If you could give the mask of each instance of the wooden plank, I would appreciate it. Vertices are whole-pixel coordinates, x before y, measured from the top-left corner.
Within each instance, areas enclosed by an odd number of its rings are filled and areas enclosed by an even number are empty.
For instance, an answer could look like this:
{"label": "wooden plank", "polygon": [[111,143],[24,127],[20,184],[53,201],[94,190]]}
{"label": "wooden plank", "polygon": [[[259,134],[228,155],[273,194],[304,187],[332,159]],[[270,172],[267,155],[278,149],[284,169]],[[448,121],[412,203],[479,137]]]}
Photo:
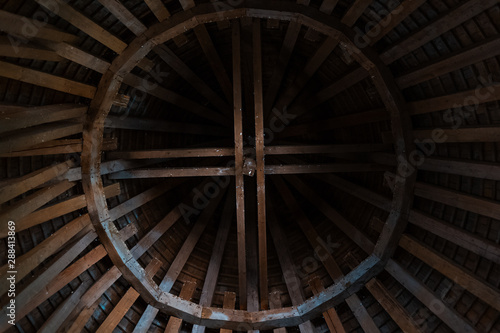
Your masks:
{"label": "wooden plank", "polygon": [[[61,330],[64,332],[65,331],[69,332],[69,330],[71,330],[75,332],[81,332],[85,327],[87,323],[92,316],[95,311],[98,307],[100,302],[100,300],[96,300],[93,304],[88,307],[85,307],[83,310],[76,314],[76,318],[69,323],[66,323],[67,326]],[[69,325],[71,325],[70,327],[66,327]]]}
{"label": "wooden plank", "polygon": [[8,62],[0,61],[0,76],[19,81],[47,88],[66,93],[91,99],[93,98],[96,92],[96,88],[92,86],[53,75],[25,67],[20,66],[9,63]]}
{"label": "wooden plank", "polygon": [[450,54],[428,63],[423,64],[413,69],[409,72],[396,78],[396,82],[401,89],[407,88],[422,82],[427,81],[440,76],[470,65],[478,63],[487,59],[492,58],[500,54],[500,40],[499,36],[493,36],[459,51]]}
{"label": "wooden plank", "polygon": [[437,18],[431,23],[420,29],[407,38],[393,46],[388,50],[381,54],[381,58],[384,63],[389,64],[438,37],[457,26],[471,19],[488,8],[497,4],[498,0],[469,0]]}
{"label": "wooden plank", "polygon": [[[334,308],[331,308],[325,312],[323,312],[323,316],[331,333],[344,333],[346,332],[342,324],[342,322]],[[318,294],[325,290],[325,289],[321,280],[318,276],[314,276],[313,278],[309,280],[309,284],[314,295]],[[342,277],[342,272],[341,275]]]}
{"label": "wooden plank", "polygon": [[121,320],[125,315],[139,296],[139,293],[135,289],[131,287],[127,291],[109,314],[104,321],[99,327],[95,333],[103,333],[112,332],[117,326]]}
{"label": "wooden plank", "polygon": [[[16,231],[18,232],[24,229],[21,224],[18,229],[19,221],[28,215],[76,185],[76,183],[66,181],[62,181],[41,189],[30,195],[29,195],[10,206],[4,207],[0,213],[0,221],[7,221],[11,220],[16,222]],[[0,238],[6,237],[8,229],[6,222],[0,226]]]}
{"label": "wooden plank", "polygon": [[[3,31],[14,36],[22,36],[22,38],[12,37],[11,41],[14,48],[19,44],[23,43],[24,39],[36,38],[55,41],[58,42],[62,41],[67,42],[76,42],[79,38],[76,36],[62,31],[49,24],[45,23],[40,27],[39,21],[22,16],[7,12],[7,11],[0,10],[0,31]],[[26,29],[30,26],[37,27],[32,31],[32,35],[26,33]]]}
{"label": "wooden plank", "polygon": [[138,233],[138,229],[136,224],[134,223],[130,223],[127,225],[119,230],[120,236],[120,238],[124,241],[128,240],[130,238]]}
{"label": "wooden plank", "polygon": [[264,114],[262,74],[262,56],[261,33],[261,24],[260,19],[254,19],[253,24],[253,67],[254,89],[255,125],[256,172],[257,180],[257,203],[258,237],[258,254],[259,276],[260,310],[264,310],[269,308],[268,303],[267,251],[266,205],[265,175],[264,171],[265,167],[264,146]]}
{"label": "wooden plank", "polygon": [[483,301],[499,311],[500,311],[500,293],[491,286],[487,284],[487,282],[472,274],[462,267],[454,263],[448,258],[418,241],[414,238],[408,235],[403,235],[399,243],[401,247],[433,268],[463,287]]}
{"label": "wooden plank", "polygon": [[[53,140],[49,141],[44,144],[40,145],[35,145],[30,148],[23,150],[15,151],[7,153],[0,153],[0,157],[19,157],[30,156],[53,155],[64,155],[74,153],[82,153],[82,139],[63,139],[61,140]],[[115,150],[118,146],[118,142],[116,137],[114,138],[104,138],[102,148],[103,151]]]}
{"label": "wooden plank", "polygon": [[[320,11],[330,16],[338,2],[338,0],[323,0],[319,8]],[[312,41],[317,41],[319,38],[319,33],[314,30],[313,28],[309,28],[306,33],[304,37],[306,39]]]}
{"label": "wooden plank", "polygon": [[60,122],[42,125],[29,128],[23,130],[19,130],[12,134],[5,136],[0,141],[0,153],[9,153],[29,148],[41,142],[49,141],[76,134],[81,133],[83,128],[83,124],[80,120],[73,122]]}
{"label": "wooden plank", "polygon": [[88,288],[90,284],[90,279],[87,279],[81,283],[76,290],[71,293],[57,308],[43,324],[37,332],[42,333],[52,333],[57,332],[59,328],[63,323],[67,317],[73,310],[78,303],[79,299],[81,298]]}
{"label": "wooden plank", "polygon": [[400,283],[418,299],[433,313],[455,332],[471,333],[476,332],[475,328],[468,323],[459,313],[445,303],[439,300],[440,297],[433,292],[423,283],[419,281],[392,259],[390,259],[387,264],[385,269]]}
{"label": "wooden plank", "polygon": [[379,165],[371,163],[335,163],[333,164],[303,165],[265,165],[265,175],[274,175],[279,174],[283,175],[288,174],[306,174],[321,173],[344,172],[380,172],[387,169]]}
{"label": "wooden plank", "polygon": [[279,155],[302,154],[345,153],[352,152],[364,152],[362,153],[392,150],[392,144],[334,144],[332,145],[298,145],[276,146],[267,146],[263,149],[266,155]]}
{"label": "wooden plank", "polygon": [[[19,306],[19,309],[16,314],[21,318],[25,315],[20,316],[26,306],[33,301],[33,296],[47,288],[48,284],[69,264],[98,236],[94,231],[89,231],[70,246],[63,250],[61,254],[57,256],[49,267],[21,291],[16,294],[16,307]],[[0,319],[0,330],[5,331],[6,325],[8,325],[7,309],[6,307],[0,312],[2,316]]]}
{"label": "wooden plank", "polygon": [[120,151],[108,153],[106,158],[113,159],[138,159],[161,158],[179,158],[202,157],[213,157],[234,156],[234,148],[181,148],[179,149],[162,149],[150,150],[128,151]]}
{"label": "wooden plank", "polygon": [[82,297],[80,301],[68,318],[71,319],[76,317],[80,320],[75,320],[69,327],[68,332],[80,332],[92,315],[94,311],[85,311],[93,306],[92,305],[98,301],[104,293],[122,275],[119,269],[115,266],[113,266],[92,285]]}
{"label": "wooden plank", "polygon": [[179,168],[157,169],[137,169],[117,172],[109,175],[109,179],[125,179],[148,178],[192,177],[219,176],[231,176],[235,174],[234,168],[230,167],[193,167],[191,168]]}
{"label": "wooden plank", "polygon": [[[500,84],[488,84],[482,88],[469,90],[452,94],[411,102],[408,103],[410,115],[424,114],[442,110],[452,109],[458,106],[464,107],[469,106],[476,107],[476,103],[486,103],[500,100]],[[477,101],[469,97],[475,96],[479,92],[481,99]]]}
{"label": "wooden plank", "polygon": [[148,28],[128,10],[121,2],[112,0],[97,0],[111,13],[123,24],[132,32],[137,36],[143,34]]}
{"label": "wooden plank", "polygon": [[16,37],[8,36],[0,36],[0,56],[5,57],[25,59],[29,59],[47,61],[58,62],[64,59],[58,55],[53,51],[38,47],[29,43],[27,44],[21,43],[18,45],[12,41]]}
{"label": "wooden plank", "polygon": [[228,102],[231,102],[233,98],[232,91],[232,84],[217,51],[207,30],[205,24],[200,24],[193,29],[196,36],[201,47],[205,54],[215,76],[218,81],[221,88]]}
{"label": "wooden plank", "polygon": [[243,165],[243,148],[242,101],[241,52],[240,22],[236,20],[232,22],[233,85],[234,121],[235,162],[236,194],[237,237],[238,255],[238,265],[239,297],[240,309],[245,310],[247,305],[246,258],[245,221],[244,186]]}
{"label": "wooden plank", "polygon": [[[223,308],[226,309],[233,309],[235,308],[236,298],[236,293],[227,291],[224,292],[223,304]],[[231,333],[234,331],[227,329],[220,329],[220,333]]]}
{"label": "wooden plank", "polygon": [[[85,195],[74,196],[64,201],[59,202],[53,205],[38,210],[17,221],[16,222],[16,230],[19,231],[25,230],[32,227],[72,212],[82,208],[86,207]],[[104,188],[104,194],[106,198],[110,198],[119,195],[121,191],[119,183],[115,183]]]}
{"label": "wooden plank", "polygon": [[161,22],[167,19],[171,16],[168,10],[165,6],[161,0],[144,0],[146,4],[150,9],[152,13],[156,16],[159,22]]}
{"label": "wooden plank", "polygon": [[61,0],[54,0],[54,3],[48,3],[42,0],[35,0],[38,4],[62,18],[70,23],[74,26],[101,43],[119,54],[127,47],[127,44],[122,41],[82,14],[65,2]]}
{"label": "wooden plank", "polygon": [[154,257],[153,258],[148,265],[144,269],[147,276],[152,279],[160,269],[162,267],[163,263],[158,258]]}
{"label": "wooden plank", "polygon": [[[196,289],[197,283],[194,281],[189,280],[184,283],[179,295],[180,298],[186,300],[191,301],[192,298]],[[170,316],[164,333],[179,333],[181,329],[182,319]]]}
{"label": "wooden plank", "polygon": [[[275,246],[285,282],[293,305],[297,305],[303,303],[305,300],[305,296],[301,281],[296,271],[289,249],[285,235],[274,214],[274,210],[272,210],[268,222],[269,227]],[[299,329],[301,333],[311,333],[315,332],[313,324],[309,321],[307,321],[299,325]]]}
{"label": "wooden plank", "polygon": [[116,128],[145,131],[146,130],[156,132],[180,133],[185,134],[204,135],[215,136],[227,136],[228,134],[223,127],[207,124],[185,123],[165,121],[160,119],[146,119],[135,117],[130,117],[108,116],[105,121],[105,127],[110,128]]}
{"label": "wooden plank", "polygon": [[[281,299],[281,292],[278,290],[273,290],[269,295],[269,301],[270,309],[280,309],[283,307]],[[282,328],[277,328],[273,330],[273,333],[287,333],[287,331],[285,327],[280,327]]]}
{"label": "wooden plank", "polygon": [[365,332],[376,333],[380,333],[378,326],[374,323],[373,319],[369,314],[359,298],[356,294],[354,294],[348,297],[347,297],[345,301],[350,308],[356,318],[360,324],[360,325]]}
{"label": "wooden plank", "polygon": [[[235,198],[231,194],[227,195],[226,200],[218,229],[211,256],[204,282],[199,303],[200,306],[209,307],[211,306],[216,286],[223,257],[225,247],[233,220],[235,204]],[[192,333],[205,333],[205,326],[193,325]]]}
{"label": "wooden plank", "polygon": [[52,179],[60,176],[69,170],[69,169],[75,163],[69,160],[64,162],[43,168],[30,173],[24,176],[12,179],[12,181],[8,184],[0,188],[0,203],[3,203],[18,196]]}
{"label": "wooden plank", "polygon": [[371,4],[373,0],[356,0],[349,8],[345,15],[342,17],[341,21],[342,23],[348,25],[346,26],[352,27],[370,4]]}

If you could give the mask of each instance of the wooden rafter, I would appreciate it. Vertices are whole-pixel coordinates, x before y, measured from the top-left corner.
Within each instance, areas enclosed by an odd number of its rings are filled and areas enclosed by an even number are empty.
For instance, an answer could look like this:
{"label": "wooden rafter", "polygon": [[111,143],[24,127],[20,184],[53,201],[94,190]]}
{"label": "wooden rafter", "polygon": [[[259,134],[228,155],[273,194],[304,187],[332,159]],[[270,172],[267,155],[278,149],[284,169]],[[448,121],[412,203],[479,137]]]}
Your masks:
{"label": "wooden rafter", "polygon": [[136,290],[131,287],[127,291],[120,300],[97,330],[96,333],[104,333],[113,331],[116,327],[120,321],[125,315],[139,296],[139,294]]}
{"label": "wooden rafter", "polygon": [[[331,333],[345,333],[345,330],[339,317],[334,308],[332,308],[323,313],[323,316]],[[321,280],[318,276],[316,276],[309,280],[309,284],[314,295],[321,293],[325,289]]]}
{"label": "wooden rafter", "polygon": [[[196,281],[188,280],[183,285],[179,295],[180,298],[186,300],[190,301],[196,289],[197,284]],[[165,329],[165,333],[179,333],[181,329],[182,319],[171,316],[168,321],[167,325]]]}
{"label": "wooden rafter", "polygon": [[[235,307],[236,297],[236,293],[226,291],[224,294],[223,304],[223,308],[226,309],[234,309]],[[222,329],[221,328],[220,333],[232,333],[232,330],[226,329]]]}

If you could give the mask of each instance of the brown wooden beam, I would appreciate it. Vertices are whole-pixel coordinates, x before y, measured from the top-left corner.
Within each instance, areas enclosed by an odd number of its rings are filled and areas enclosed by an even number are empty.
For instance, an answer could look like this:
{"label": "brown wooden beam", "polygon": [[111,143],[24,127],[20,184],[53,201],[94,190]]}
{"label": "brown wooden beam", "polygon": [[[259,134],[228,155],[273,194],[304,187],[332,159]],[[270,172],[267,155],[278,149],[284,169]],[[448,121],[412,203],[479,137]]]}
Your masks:
{"label": "brown wooden beam", "polygon": [[[186,300],[190,301],[192,298],[196,289],[197,284],[196,281],[189,280],[184,283],[179,295],[180,298]],[[181,329],[182,319],[177,318],[171,315],[168,321],[166,328],[164,332],[167,333],[179,333]]]}
{"label": "brown wooden beam", "polygon": [[[234,309],[235,307],[236,297],[236,293],[227,291],[224,292],[223,307],[225,309]],[[220,333],[231,333],[234,331],[227,329],[222,329],[221,328]]]}
{"label": "brown wooden beam", "polygon": [[[269,297],[269,301],[270,309],[280,309],[283,307],[281,297],[281,293],[279,290],[275,290],[270,293]],[[280,328],[273,329],[273,333],[287,333],[286,328],[282,327]]]}
{"label": "brown wooden beam", "polygon": [[[59,62],[64,59],[56,53],[54,51],[39,47],[31,43],[22,43],[22,42],[17,45],[16,41],[16,37],[10,36],[0,36],[0,56],[5,57],[24,59],[42,60],[43,61]],[[0,15],[1,18],[1,12]]]}
{"label": "brown wooden beam", "polygon": [[139,159],[162,158],[179,158],[202,157],[213,157],[234,156],[234,148],[222,148],[190,148],[168,149],[145,150],[133,151],[120,151],[108,153],[107,156],[110,159]]}
{"label": "brown wooden beam", "polygon": [[118,303],[109,314],[104,321],[99,327],[95,333],[101,333],[112,332],[118,325],[121,320],[132,306],[137,299],[140,295],[136,290],[131,287],[127,291],[122,297]]}
{"label": "brown wooden beam", "polygon": [[[32,147],[24,150],[20,150],[7,153],[0,153],[0,157],[16,157],[50,155],[63,155],[75,153],[81,153],[83,148],[82,145],[82,139],[63,139],[61,140],[53,140],[32,146]],[[105,138],[103,141],[102,150],[105,151],[113,150],[117,149],[118,145],[117,137],[113,138]]]}
{"label": "brown wooden beam", "polygon": [[374,152],[390,150],[392,149],[392,144],[334,144],[332,145],[299,145],[277,146],[267,146],[263,149],[266,155],[280,155],[303,154],[312,154],[335,153],[362,152]]}
{"label": "brown wooden beam", "polygon": [[194,167],[190,168],[147,169],[139,169],[117,172],[109,175],[109,179],[124,179],[147,178],[191,177],[220,176],[231,176],[235,174],[234,168],[228,167]]}
{"label": "brown wooden beam", "polygon": [[286,174],[304,174],[321,173],[344,172],[378,172],[385,171],[386,169],[375,164],[363,163],[336,163],[332,164],[304,165],[265,165],[265,174],[269,175]]}
{"label": "brown wooden beam", "polygon": [[[334,308],[331,308],[322,314],[326,322],[329,329],[330,333],[344,333],[346,332],[338,315]],[[314,295],[321,293],[325,289],[321,280],[318,276],[316,276],[309,280],[309,284]]]}

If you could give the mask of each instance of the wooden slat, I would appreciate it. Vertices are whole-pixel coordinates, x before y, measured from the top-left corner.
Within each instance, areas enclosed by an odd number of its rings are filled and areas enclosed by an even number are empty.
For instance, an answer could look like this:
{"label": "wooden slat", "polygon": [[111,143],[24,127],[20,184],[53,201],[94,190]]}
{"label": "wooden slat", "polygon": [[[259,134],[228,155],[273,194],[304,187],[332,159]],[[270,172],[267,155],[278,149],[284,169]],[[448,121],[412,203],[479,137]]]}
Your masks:
{"label": "wooden slat", "polygon": [[363,152],[372,152],[390,150],[392,149],[392,145],[388,144],[335,144],[331,145],[298,145],[276,146],[266,146],[264,150],[266,155],[277,155],[300,154],[311,154],[334,153]]}
{"label": "wooden slat", "polygon": [[[3,221],[10,221],[8,220],[16,221],[16,231],[20,231],[23,230],[22,225],[17,229],[17,225],[21,219],[25,218],[28,215],[76,185],[76,183],[65,181],[63,181],[41,189],[17,202],[10,206],[4,208],[0,214],[0,220]],[[0,226],[0,238],[6,237],[8,229],[6,222]]]}
{"label": "wooden slat", "polygon": [[[282,229],[274,215],[274,211],[271,211],[270,217],[268,220],[269,227],[275,246],[285,282],[293,305],[297,305],[303,303],[305,300],[304,290],[303,290],[301,281],[297,274],[288,246],[286,244],[288,243]],[[314,326],[309,320],[298,326],[301,332],[302,333],[314,333]]]}
{"label": "wooden slat", "polygon": [[54,0],[54,3],[48,3],[42,0],[35,0],[38,4],[69,22],[74,26],[117,53],[121,53],[128,45],[82,14],[65,2],[61,0]]}
{"label": "wooden slat", "polygon": [[[62,41],[69,42],[74,42],[78,40],[77,36],[59,30],[53,26],[44,22],[43,26],[39,25],[39,21],[4,11],[0,9],[0,31],[3,31],[14,36],[22,36],[23,39],[12,37],[12,44],[14,48],[19,44],[21,44],[24,39],[38,38],[48,40],[52,40],[58,42]],[[33,36],[29,36],[26,32],[26,28],[30,26],[36,27],[37,28],[32,30]]]}
{"label": "wooden slat", "polygon": [[407,88],[422,82],[427,81],[447,73],[454,71],[472,64],[478,63],[487,59],[492,58],[500,54],[500,37],[496,35],[480,42],[429,63],[423,64],[414,69],[410,72],[396,78],[396,82],[401,89]]}
{"label": "wooden slat", "polygon": [[253,26],[253,67],[254,89],[255,125],[256,172],[257,180],[257,209],[258,231],[258,254],[259,276],[260,310],[264,310],[269,308],[268,303],[267,251],[266,205],[266,198],[265,177],[264,168],[265,170],[264,147],[264,122],[262,70],[261,23],[259,19],[254,19]]}
{"label": "wooden slat", "polygon": [[426,26],[395,45],[385,52],[381,54],[381,58],[384,63],[389,64],[438,37],[444,33],[470,19],[482,12],[488,8],[497,4],[498,0],[469,0],[439,17],[431,23],[426,25]]}
{"label": "wooden slat", "polygon": [[358,321],[360,325],[365,332],[376,333],[380,333],[378,326],[374,323],[373,319],[369,314],[359,298],[356,294],[354,294],[348,297],[347,297],[345,301]]}
{"label": "wooden slat", "polygon": [[61,176],[75,163],[70,160],[40,169],[21,177],[10,179],[8,184],[0,188],[0,203],[3,203],[40,185],[52,179]]}
{"label": "wooden slat", "polygon": [[134,16],[121,2],[113,0],[97,0],[111,13],[132,32],[137,36],[143,34],[148,28]]}
{"label": "wooden slat", "polygon": [[[223,257],[225,247],[233,220],[235,204],[235,199],[233,195],[229,194],[226,199],[219,225],[210,260],[203,286],[199,303],[202,306],[209,307],[211,306],[216,286]],[[192,333],[205,333],[205,326],[193,325]]]}
{"label": "wooden slat", "polygon": [[120,229],[119,234],[120,232],[120,238],[124,241],[128,240],[130,238],[138,233],[138,228],[136,224],[135,223],[131,223]]}
{"label": "wooden slat", "polygon": [[96,92],[96,88],[92,86],[53,75],[32,69],[12,64],[4,61],[0,61],[0,76],[15,80],[59,91],[66,93],[91,99],[93,98]]}
{"label": "wooden slat", "polygon": [[[184,283],[179,295],[180,298],[186,300],[191,301],[192,298],[196,289],[197,283],[194,281],[189,280]],[[179,333],[181,329],[182,319],[170,316],[164,333]]]}
{"label": "wooden slat", "polygon": [[162,22],[163,21],[167,19],[171,16],[168,10],[165,6],[161,0],[144,0],[146,4],[150,9],[153,14],[157,17],[158,21]]}
{"label": "wooden slat", "polygon": [[135,117],[130,117],[108,116],[105,121],[105,127],[110,128],[117,128],[134,130],[160,132],[176,133],[215,136],[228,136],[229,133],[222,127],[214,125],[205,124],[187,123],[164,121],[160,119],[146,119]]}
{"label": "wooden slat", "polygon": [[265,165],[265,174],[269,175],[286,174],[304,174],[321,173],[344,172],[380,172],[386,170],[379,165],[367,163],[336,163],[334,164],[303,165]]}
{"label": "wooden slat", "polygon": [[[64,59],[58,55],[53,51],[42,48],[31,44],[32,43],[27,44],[21,43],[17,46],[15,42],[13,44],[12,40],[15,41],[16,37],[10,36],[0,36],[0,56],[5,57],[17,58],[24,59],[30,59],[37,60],[58,62]],[[1,25],[0,29],[2,29]],[[0,15],[1,18],[1,12]]]}
{"label": "wooden slat", "polygon": [[[281,299],[281,293],[279,290],[275,290],[270,293],[269,297],[269,301],[270,309],[280,309],[283,307]],[[285,327],[280,327],[282,328],[277,328],[273,330],[273,333],[287,333],[287,331]]]}
{"label": "wooden slat", "polygon": [[[339,317],[334,308],[331,308],[323,313],[323,316],[331,333],[345,333],[345,330]],[[314,295],[321,293],[325,289],[321,280],[318,276],[316,276],[309,280],[309,285],[310,285]]]}
{"label": "wooden slat", "polygon": [[204,24],[200,24],[193,29],[196,36],[201,47],[205,54],[215,76],[218,81],[221,88],[228,102],[232,102],[232,84],[227,73],[223,64],[208,32]]}
{"label": "wooden slat", "polygon": [[125,179],[148,178],[159,178],[182,177],[194,177],[217,176],[230,176],[235,174],[234,168],[230,167],[193,167],[191,168],[179,168],[157,169],[137,169],[117,172],[109,175],[109,179]]}
{"label": "wooden slat", "polygon": [[234,156],[234,148],[181,148],[179,149],[164,149],[150,150],[128,151],[121,151],[108,153],[107,156],[110,159],[138,159],[161,158],[177,158],[200,157],[211,157]]}
{"label": "wooden slat", "polygon": [[[85,195],[79,195],[69,198],[68,200],[62,201],[50,206],[38,210],[17,221],[16,222],[16,230],[19,231],[25,230],[32,227],[72,212],[82,208],[86,207]],[[119,195],[121,191],[119,183],[115,183],[104,188],[104,194],[106,198],[110,198]]]}
{"label": "wooden slat", "polygon": [[244,190],[243,165],[243,136],[242,113],[242,88],[240,30],[240,23],[236,19],[232,24],[233,80],[234,125],[235,158],[236,192],[236,205],[237,227],[238,261],[239,301],[241,310],[246,309],[247,302],[246,263],[245,217]]}
{"label": "wooden slat", "polygon": [[[227,291],[224,292],[223,304],[223,308],[226,309],[233,309],[235,308],[236,298],[236,293]],[[234,331],[227,329],[222,329],[221,328],[220,333],[231,333]]]}
{"label": "wooden slat", "polygon": [[419,281],[392,259],[387,262],[386,271],[388,272],[400,283],[418,299],[433,313],[455,332],[471,333],[476,332],[475,328],[471,325],[458,313],[452,308],[445,303],[439,300],[439,296],[435,294],[423,283]]}
{"label": "wooden slat", "polygon": [[95,333],[103,333],[112,332],[116,327],[139,296],[139,294],[136,290],[131,287],[127,291],[122,297],[118,303],[104,321],[99,327]]}

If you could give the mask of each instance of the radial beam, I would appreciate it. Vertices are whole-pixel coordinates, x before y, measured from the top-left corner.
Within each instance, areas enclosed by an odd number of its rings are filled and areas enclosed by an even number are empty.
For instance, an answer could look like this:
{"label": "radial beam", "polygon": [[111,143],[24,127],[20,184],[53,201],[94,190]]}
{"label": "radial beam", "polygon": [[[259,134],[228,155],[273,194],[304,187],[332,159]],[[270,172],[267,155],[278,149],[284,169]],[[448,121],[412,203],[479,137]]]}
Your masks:
{"label": "radial beam", "polygon": [[104,321],[99,327],[95,333],[101,333],[112,332],[118,325],[121,320],[126,314],[140,295],[136,290],[131,287],[127,291],[122,297],[118,303]]}
{"label": "radial beam", "polygon": [[139,159],[162,158],[181,158],[204,157],[213,157],[234,156],[234,148],[182,148],[180,149],[161,149],[151,150],[129,151],[121,151],[108,153],[107,156],[110,159]]}
{"label": "radial beam", "polygon": [[267,256],[266,203],[265,172],[264,145],[264,122],[262,72],[261,26],[260,19],[254,19],[253,26],[253,66],[254,88],[255,124],[256,173],[257,179],[257,199],[258,241],[259,275],[260,309],[269,309],[268,300]]}
{"label": "radial beam", "polygon": [[334,144],[332,145],[299,145],[277,146],[267,146],[263,149],[266,155],[280,155],[303,154],[343,153],[354,152],[372,152],[392,150],[392,144]]}
{"label": "radial beam", "polygon": [[234,114],[234,130],[235,152],[236,196],[237,233],[238,251],[239,290],[240,306],[242,310],[246,309],[247,299],[246,284],[246,252],[245,229],[245,211],[244,196],[243,159],[243,148],[242,97],[241,57],[240,24],[238,20],[232,20],[232,43],[233,65],[233,92]]}

